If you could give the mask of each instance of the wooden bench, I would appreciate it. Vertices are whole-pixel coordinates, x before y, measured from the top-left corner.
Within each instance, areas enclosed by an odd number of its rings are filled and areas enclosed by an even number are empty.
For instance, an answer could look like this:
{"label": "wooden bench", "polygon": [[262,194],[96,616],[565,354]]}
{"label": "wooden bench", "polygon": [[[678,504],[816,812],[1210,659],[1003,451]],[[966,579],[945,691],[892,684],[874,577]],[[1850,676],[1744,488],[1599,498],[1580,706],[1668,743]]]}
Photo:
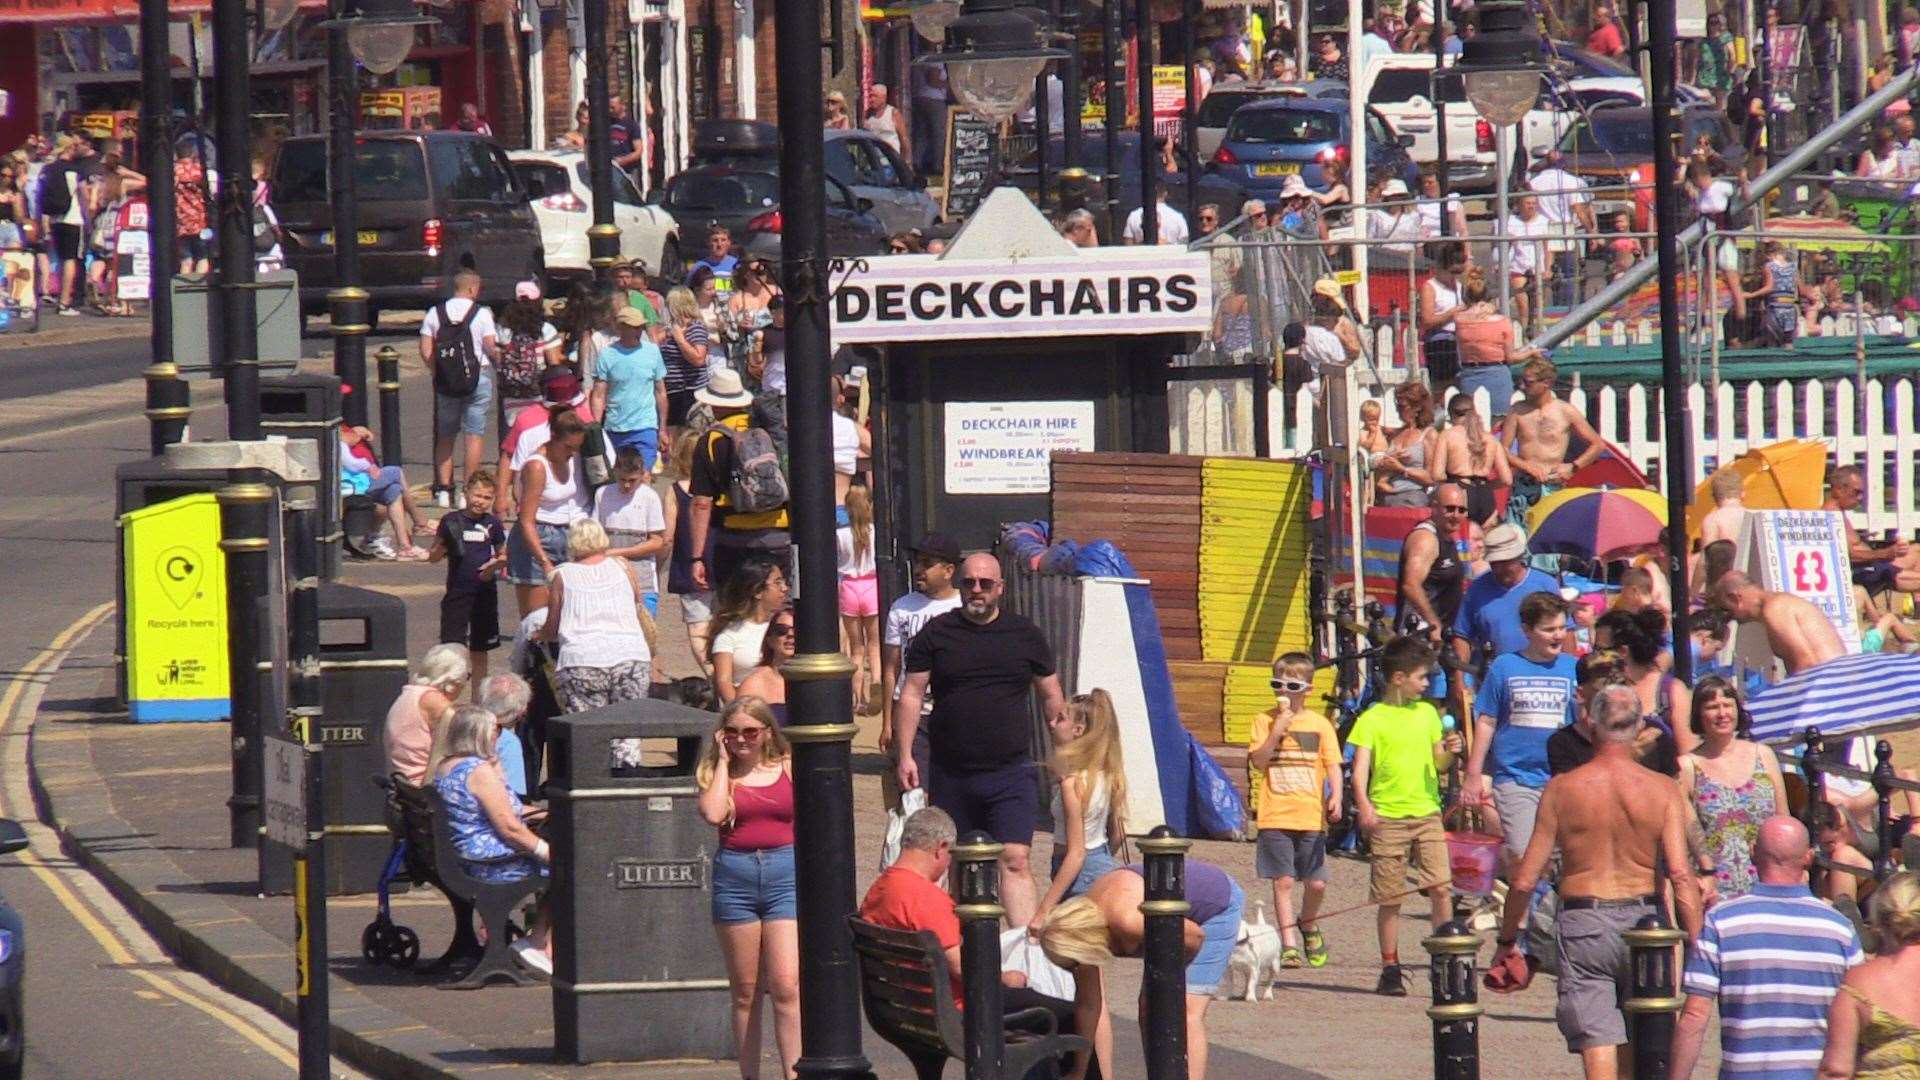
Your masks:
{"label": "wooden bench", "polygon": [[[521,902],[545,889],[549,879],[537,874],[513,882],[483,882],[469,875],[456,851],[449,821],[437,792],[431,787],[414,786],[395,774],[389,780],[389,795],[406,853],[406,872],[414,883],[436,886],[446,897],[454,913],[454,938],[446,953],[426,969],[433,972],[473,964],[463,977],[443,985],[448,989],[476,989],[502,978],[524,986],[536,981],[513,965],[509,951],[511,914]],[[477,910],[488,934],[484,948],[473,930],[473,916]]]}
{"label": "wooden bench", "polygon": [[[961,1010],[953,995],[950,969],[944,951],[931,931],[910,932],[886,928],[849,916],[866,1019],[877,1033],[909,1058],[919,1080],[939,1080],[948,1059],[963,1060],[965,1047]],[[1022,1078],[1039,1063],[1090,1047],[1082,1036],[1055,1034],[1053,1013],[1036,1006],[1006,1015],[1005,1076]]]}

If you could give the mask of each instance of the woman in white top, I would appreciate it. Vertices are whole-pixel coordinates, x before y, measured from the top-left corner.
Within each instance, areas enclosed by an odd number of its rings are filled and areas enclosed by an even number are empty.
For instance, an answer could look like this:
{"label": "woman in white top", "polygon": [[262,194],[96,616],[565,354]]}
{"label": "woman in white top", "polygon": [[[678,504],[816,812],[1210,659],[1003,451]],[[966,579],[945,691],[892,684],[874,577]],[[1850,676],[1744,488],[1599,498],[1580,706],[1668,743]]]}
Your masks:
{"label": "woman in white top", "polygon": [[[860,458],[871,455],[871,434],[850,413],[843,404],[846,396],[844,379],[836,375],[833,380],[835,410],[832,415],[832,426],[836,506],[844,510],[847,495],[858,468]],[[837,524],[845,525],[845,514],[837,514]]]}
{"label": "woman in white top", "polygon": [[640,618],[641,590],[634,570],[627,560],[608,557],[609,538],[599,522],[587,516],[575,519],[566,530],[567,562],[552,571],[547,619],[540,636],[559,645],[553,686],[560,708],[567,714],[647,697],[651,652]]}
{"label": "woman in white top", "polygon": [[714,686],[722,703],[731,702],[738,694],[738,685],[761,661],[765,634],[773,615],[786,607],[790,592],[783,571],[770,560],[755,558],[746,560],[720,588],[719,599],[709,626],[718,628],[709,645],[709,658]]}
{"label": "woman in white top", "polygon": [[846,498],[847,523],[837,529],[839,608],[849,656],[854,660],[853,693],[855,709],[862,714],[876,710],[884,695],[878,683],[880,672],[877,575],[874,547],[874,527],[872,493],[867,487],[852,487]]}
{"label": "woman in white top", "polygon": [[1030,925],[1037,929],[1056,905],[1087,890],[1102,875],[1120,867],[1118,856],[1125,842],[1126,781],[1116,717],[1110,695],[1101,688],[1073,697],[1066,715],[1050,721],[1049,729],[1054,747],[1047,764],[1054,783],[1052,806],[1054,837],[1051,884]]}
{"label": "woman in white top", "polygon": [[587,513],[587,489],[580,476],[580,451],[587,427],[571,407],[562,406],[551,413],[549,440],[524,464],[519,473],[518,524],[508,537],[508,580],[515,584],[520,617],[548,605],[548,583],[557,564],[566,560],[567,526]]}

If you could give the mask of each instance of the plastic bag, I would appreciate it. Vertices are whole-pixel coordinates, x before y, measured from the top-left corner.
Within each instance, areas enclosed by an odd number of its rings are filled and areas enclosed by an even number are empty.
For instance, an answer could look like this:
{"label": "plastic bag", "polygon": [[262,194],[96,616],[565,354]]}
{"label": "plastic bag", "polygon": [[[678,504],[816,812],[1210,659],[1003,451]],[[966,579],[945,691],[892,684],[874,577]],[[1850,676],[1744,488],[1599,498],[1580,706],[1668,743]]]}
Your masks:
{"label": "plastic bag", "polygon": [[889,810],[881,854],[880,867],[883,871],[894,863],[900,855],[902,836],[906,819],[914,813],[927,807],[927,796],[924,786],[902,792],[899,809]]}
{"label": "plastic bag", "polygon": [[1065,1001],[1072,1001],[1075,997],[1074,979],[1070,972],[1052,962],[1044,953],[1038,942],[1030,937],[1025,926],[1002,931],[1000,942],[1003,972],[1019,972],[1026,976],[1028,988],[1040,994]]}

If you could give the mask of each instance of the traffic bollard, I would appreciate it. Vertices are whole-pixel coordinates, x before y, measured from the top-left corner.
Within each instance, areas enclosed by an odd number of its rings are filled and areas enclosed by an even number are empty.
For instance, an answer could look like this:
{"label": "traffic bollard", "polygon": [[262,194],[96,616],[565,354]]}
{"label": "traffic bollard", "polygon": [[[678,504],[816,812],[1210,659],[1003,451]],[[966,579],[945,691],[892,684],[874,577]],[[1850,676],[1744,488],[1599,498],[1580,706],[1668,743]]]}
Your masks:
{"label": "traffic bollard", "polygon": [[999,976],[1001,964],[999,944],[1000,921],[1005,912],[998,895],[998,862],[1004,847],[981,830],[968,833],[953,849],[956,914],[961,923],[961,949],[965,1052],[965,1075],[968,1080],[1000,1080],[1004,1073],[1005,1049],[1003,991]]}
{"label": "traffic bollard", "polygon": [[143,373],[147,382],[145,414],[150,423],[150,451],[156,458],[164,453],[165,447],[182,441],[191,414],[189,385],[179,376],[178,367],[170,360],[149,365]]}
{"label": "traffic bollard", "polygon": [[392,345],[382,345],[376,354],[380,395],[381,441],[381,460],[384,465],[402,465],[402,446],[399,361],[398,351]]}
{"label": "traffic bollard", "polygon": [[1876,812],[1876,834],[1878,841],[1878,849],[1873,860],[1873,868],[1876,882],[1885,880],[1893,865],[1894,845],[1891,809],[1891,798],[1896,777],[1894,768],[1891,762],[1892,748],[1887,740],[1878,740],[1875,749],[1876,764],[1872,772],[1872,784],[1877,795]]}
{"label": "traffic bollard", "polygon": [[1457,914],[1421,944],[1429,954],[1432,1006],[1426,1011],[1432,1023],[1435,1080],[1478,1080],[1480,1073],[1478,1018],[1486,1011],[1477,1002],[1476,959],[1481,940]]}
{"label": "traffic bollard", "polygon": [[215,492],[220,507],[222,534],[219,544],[226,557],[232,766],[233,774],[232,794],[229,800],[231,847],[253,849],[260,846],[264,757],[262,703],[265,678],[258,665],[264,653],[260,598],[269,595],[272,564],[269,539],[272,517],[276,510],[274,489],[266,483],[264,470],[235,470],[235,482]]}
{"label": "traffic bollard", "polygon": [[1183,1080],[1188,1074],[1188,1050],[1186,1036],[1184,923],[1191,908],[1185,898],[1185,857],[1191,841],[1177,836],[1163,824],[1137,843],[1144,856],[1145,898],[1141,906],[1144,922],[1143,1032],[1148,1080]]}
{"label": "traffic bollard", "polygon": [[1650,913],[1622,935],[1629,947],[1631,972],[1629,999],[1621,1006],[1627,1017],[1633,1080],[1668,1080],[1669,1056],[1677,1014],[1684,1004],[1676,983],[1675,947],[1685,941],[1685,933],[1666,925],[1663,916]]}

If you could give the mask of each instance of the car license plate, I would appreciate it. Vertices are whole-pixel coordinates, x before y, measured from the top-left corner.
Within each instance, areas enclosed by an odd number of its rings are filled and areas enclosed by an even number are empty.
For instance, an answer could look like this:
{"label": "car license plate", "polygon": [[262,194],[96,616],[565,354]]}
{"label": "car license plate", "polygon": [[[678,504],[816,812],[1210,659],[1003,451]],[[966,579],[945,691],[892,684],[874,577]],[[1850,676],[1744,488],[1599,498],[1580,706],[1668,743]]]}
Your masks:
{"label": "car license plate", "polygon": [[1301,165],[1297,163],[1264,163],[1255,165],[1253,172],[1255,176],[1281,176],[1296,175],[1301,172]]}
{"label": "car license plate", "polygon": [[[357,247],[367,247],[376,245],[379,238],[378,232],[374,230],[358,230],[357,235]],[[322,233],[321,241],[324,246],[332,246],[334,234],[331,230]]]}

